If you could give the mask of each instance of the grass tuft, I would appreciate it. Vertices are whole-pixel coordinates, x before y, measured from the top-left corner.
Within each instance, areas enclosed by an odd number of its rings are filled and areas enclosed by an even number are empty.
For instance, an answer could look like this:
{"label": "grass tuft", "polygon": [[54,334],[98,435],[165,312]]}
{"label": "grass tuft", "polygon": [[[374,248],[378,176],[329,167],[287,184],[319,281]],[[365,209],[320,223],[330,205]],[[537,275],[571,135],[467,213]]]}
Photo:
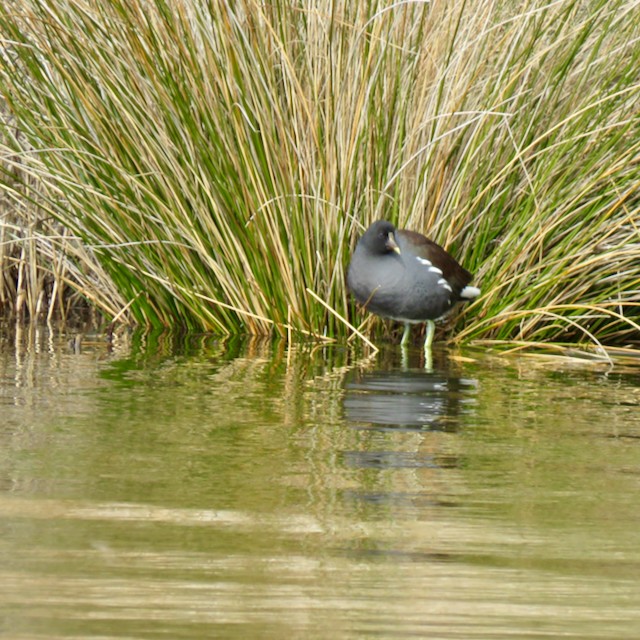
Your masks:
{"label": "grass tuft", "polygon": [[4,274],[0,302],[38,315],[38,305],[61,308],[61,287],[87,300],[106,315],[148,326],[174,326],[211,331],[343,336],[362,320],[345,291],[344,272],[356,236],[374,219],[385,217],[405,227],[423,231],[452,251],[475,275],[484,295],[458,314],[458,340],[579,341],[627,345],[637,341],[640,312],[639,118],[640,13],[634,0],[479,2],[320,3],[167,1],[16,0],[0,6],[0,93],[2,97],[0,257]]}

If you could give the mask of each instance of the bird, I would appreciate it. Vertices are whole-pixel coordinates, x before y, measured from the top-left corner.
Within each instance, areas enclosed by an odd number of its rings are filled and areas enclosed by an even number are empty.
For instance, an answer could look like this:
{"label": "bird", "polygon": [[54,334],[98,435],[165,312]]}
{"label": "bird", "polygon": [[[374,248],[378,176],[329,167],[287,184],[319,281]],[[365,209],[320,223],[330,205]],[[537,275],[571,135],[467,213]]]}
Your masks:
{"label": "bird", "polygon": [[411,324],[426,323],[425,352],[430,354],[435,328],[434,321],[446,315],[457,302],[474,300],[481,292],[479,288],[468,285],[474,277],[439,245],[419,232],[402,229],[398,230],[390,221],[378,220],[372,224],[358,240],[347,270],[347,286],[357,301],[373,314],[404,323],[404,330],[401,345],[404,349],[408,343]]}

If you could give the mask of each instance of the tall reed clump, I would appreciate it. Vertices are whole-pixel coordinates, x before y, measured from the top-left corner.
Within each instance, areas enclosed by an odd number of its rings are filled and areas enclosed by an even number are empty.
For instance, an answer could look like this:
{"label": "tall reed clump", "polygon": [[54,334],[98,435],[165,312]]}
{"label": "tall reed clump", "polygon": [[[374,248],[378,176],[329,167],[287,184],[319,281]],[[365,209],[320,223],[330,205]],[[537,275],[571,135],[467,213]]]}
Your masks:
{"label": "tall reed clump", "polygon": [[[466,310],[464,338],[547,340],[574,338],[626,343],[638,332],[640,285],[638,67],[640,14],[635,0],[499,1],[320,3],[182,0],[165,1],[17,0],[0,8],[0,28],[3,44],[0,90],[26,144],[5,137],[5,162],[16,154],[37,186],[38,205],[66,228],[98,259],[137,323],[226,331],[301,332],[332,336],[346,333],[345,325],[317,297],[343,317],[354,316],[343,281],[349,250],[361,228],[380,216],[432,235],[474,271],[485,295]],[[7,193],[22,203],[24,190],[12,186]]]}
{"label": "tall reed clump", "polygon": [[24,163],[20,153],[11,154],[10,148],[28,148],[27,144],[6,112],[0,109],[0,148],[4,152],[0,158],[0,264],[2,271],[0,282],[0,316],[5,317],[12,314],[18,319],[28,318],[51,321],[55,317],[64,320],[79,321],[96,310],[114,319],[125,305],[111,278],[105,271],[90,248],[71,235],[69,231],[49,213],[46,200],[42,198],[40,178],[31,173],[28,162]]}

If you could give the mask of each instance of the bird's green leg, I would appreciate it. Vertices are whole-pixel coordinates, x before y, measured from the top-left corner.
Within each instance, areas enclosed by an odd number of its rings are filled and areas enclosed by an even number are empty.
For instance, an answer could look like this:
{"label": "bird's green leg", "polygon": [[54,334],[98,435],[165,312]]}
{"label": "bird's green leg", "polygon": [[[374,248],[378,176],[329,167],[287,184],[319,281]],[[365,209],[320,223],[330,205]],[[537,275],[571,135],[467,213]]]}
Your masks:
{"label": "bird's green leg", "polygon": [[406,347],[409,339],[410,331],[410,323],[405,323],[404,326],[404,330],[402,338],[401,343],[400,343],[402,347]]}
{"label": "bird's green leg", "polygon": [[424,348],[425,352],[430,351],[435,331],[435,324],[433,320],[426,320],[426,333],[425,337]]}

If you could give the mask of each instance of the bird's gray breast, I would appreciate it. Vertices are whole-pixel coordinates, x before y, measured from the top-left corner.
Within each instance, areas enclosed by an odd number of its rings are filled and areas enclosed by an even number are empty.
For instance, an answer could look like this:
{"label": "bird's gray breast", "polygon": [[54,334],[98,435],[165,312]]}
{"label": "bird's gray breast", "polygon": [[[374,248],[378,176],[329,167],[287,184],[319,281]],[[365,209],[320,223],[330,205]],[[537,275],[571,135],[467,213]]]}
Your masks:
{"label": "bird's gray breast", "polygon": [[372,312],[380,315],[392,317],[392,311],[402,285],[406,271],[400,256],[395,253],[374,256],[370,256],[364,251],[360,251],[356,248],[347,275],[347,284],[357,300]]}

